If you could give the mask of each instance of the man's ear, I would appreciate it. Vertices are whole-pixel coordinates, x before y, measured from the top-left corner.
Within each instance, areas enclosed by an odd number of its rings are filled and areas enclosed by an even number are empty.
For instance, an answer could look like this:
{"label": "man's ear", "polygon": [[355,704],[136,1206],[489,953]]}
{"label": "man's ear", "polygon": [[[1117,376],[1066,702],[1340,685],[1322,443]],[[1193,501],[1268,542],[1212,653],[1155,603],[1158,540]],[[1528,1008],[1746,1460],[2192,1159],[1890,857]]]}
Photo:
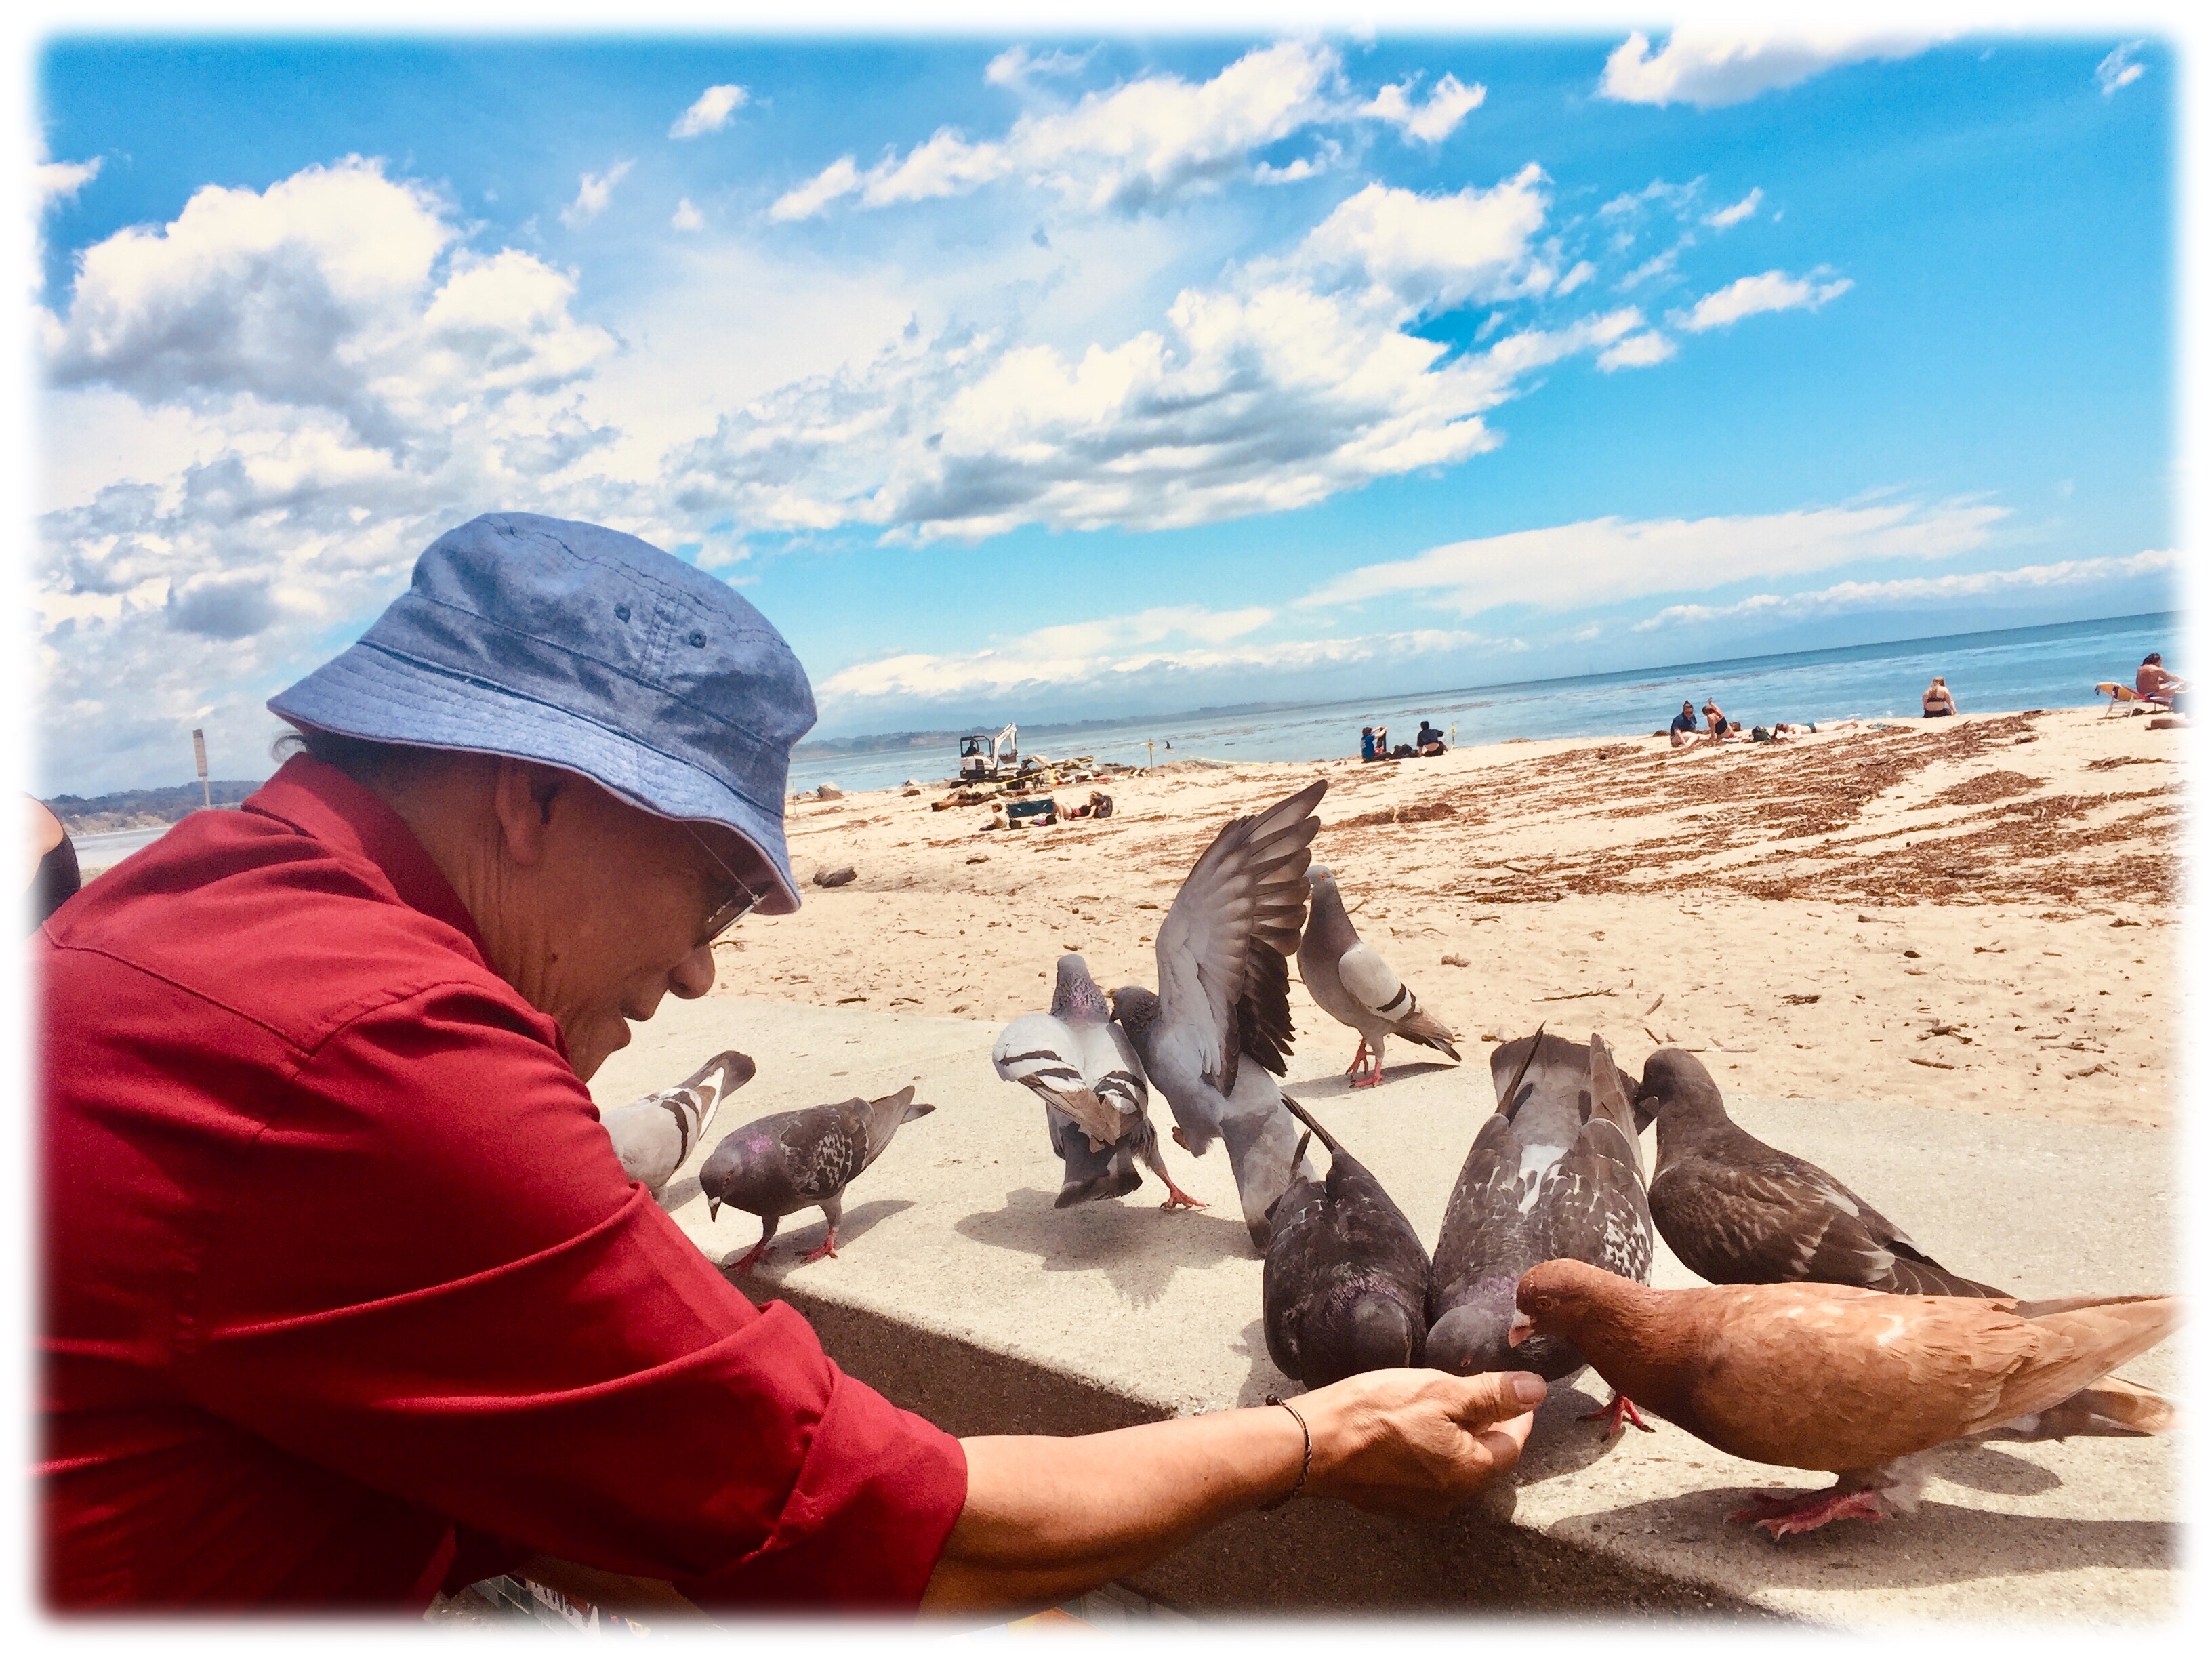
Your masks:
{"label": "man's ear", "polygon": [[556,769],[509,757],[496,762],[492,780],[493,809],[501,828],[503,849],[513,862],[522,867],[532,867],[543,860],[556,800],[569,781]]}

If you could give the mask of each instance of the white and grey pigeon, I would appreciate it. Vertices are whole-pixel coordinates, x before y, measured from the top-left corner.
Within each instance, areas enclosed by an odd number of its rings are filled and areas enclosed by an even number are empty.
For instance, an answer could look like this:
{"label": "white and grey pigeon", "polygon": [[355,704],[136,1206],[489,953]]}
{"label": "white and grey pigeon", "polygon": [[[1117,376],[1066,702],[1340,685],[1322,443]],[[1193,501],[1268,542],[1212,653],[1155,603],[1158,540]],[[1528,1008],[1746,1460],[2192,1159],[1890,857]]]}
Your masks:
{"label": "white and grey pigeon", "polygon": [[1307,872],[1311,886],[1311,910],[1297,952],[1302,981],[1317,1005],[1335,1020],[1360,1032],[1361,1042],[1347,1071],[1352,1087],[1371,1087],[1382,1083],[1384,1041],[1394,1035],[1440,1051],[1458,1061],[1453,1032],[1420,1007],[1417,998],[1377,951],[1361,939],[1346,908],[1332,872],[1317,865]]}
{"label": "white and grey pigeon", "polygon": [[1289,1010],[1287,957],[1295,950],[1304,911],[1310,843],[1320,825],[1313,810],[1328,786],[1323,779],[1255,815],[1231,820],[1200,857],[1161,924],[1155,943],[1160,992],[1126,985],[1111,994],[1115,1018],[1131,1037],[1151,1084],[1166,1098],[1176,1120],[1175,1138],[1193,1156],[1204,1156],[1218,1137],[1226,1145],[1249,1231],[1258,1249],[1267,1248],[1270,1208],[1298,1175],[1318,1178],[1315,1165],[1299,1151],[1299,1127],[1285,1106],[1279,1085],[1292,1036]]}
{"label": "white and grey pigeon", "polygon": [[755,1061],[739,1052],[726,1051],[713,1056],[678,1087],[647,1096],[601,1113],[601,1121],[627,1174],[657,1197],[694,1148],[702,1144],[723,1099],[755,1076]]}
{"label": "white and grey pigeon", "polygon": [[1000,1078],[1026,1086],[1044,1102],[1053,1150],[1062,1158],[1066,1176],[1055,1207],[1124,1195],[1142,1183],[1136,1163],[1140,1158],[1170,1189],[1164,1208],[1204,1206],[1174,1183],[1161,1155],[1148,1111],[1149,1094],[1144,1073],[1127,1035],[1112,1021],[1109,1007],[1079,953],[1060,956],[1050,1012],[1018,1016],[1000,1034],[991,1058]]}

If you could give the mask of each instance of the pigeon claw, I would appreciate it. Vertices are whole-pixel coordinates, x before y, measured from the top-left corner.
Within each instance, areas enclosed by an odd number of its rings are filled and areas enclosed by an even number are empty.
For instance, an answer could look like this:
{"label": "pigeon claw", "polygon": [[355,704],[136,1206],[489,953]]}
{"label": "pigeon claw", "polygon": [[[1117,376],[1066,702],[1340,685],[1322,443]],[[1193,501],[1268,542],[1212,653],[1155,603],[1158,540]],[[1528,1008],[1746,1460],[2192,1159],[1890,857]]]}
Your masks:
{"label": "pigeon claw", "polygon": [[836,1258],[837,1254],[835,1249],[835,1235],[833,1228],[829,1233],[823,1243],[804,1255],[801,1259],[801,1265],[813,1262],[826,1257]]}
{"label": "pigeon claw", "polygon": [[733,1274],[742,1275],[750,1271],[757,1262],[772,1253],[772,1246],[769,1240],[762,1240],[728,1267],[726,1271]]}
{"label": "pigeon claw", "polygon": [[1181,1208],[1208,1207],[1208,1201],[1197,1199],[1177,1187],[1169,1179],[1170,1197],[1159,1206],[1163,1211],[1172,1211]]}
{"label": "pigeon claw", "polygon": [[1606,1419],[1605,1437],[1609,1438],[1623,1431],[1624,1424],[1631,1424],[1644,1432],[1656,1432],[1640,1416],[1632,1400],[1616,1391],[1612,1400],[1604,1407],[1580,1417],[1577,1420],[1585,1421]]}
{"label": "pigeon claw", "polygon": [[1729,1516],[1731,1522],[1748,1522],[1768,1531],[1777,1542],[1788,1535],[1814,1530],[1836,1520],[1856,1518],[1878,1522],[1887,1518],[1877,1492],[1865,1488],[1831,1488],[1811,1494],[1797,1492],[1768,1492],[1752,1505]]}

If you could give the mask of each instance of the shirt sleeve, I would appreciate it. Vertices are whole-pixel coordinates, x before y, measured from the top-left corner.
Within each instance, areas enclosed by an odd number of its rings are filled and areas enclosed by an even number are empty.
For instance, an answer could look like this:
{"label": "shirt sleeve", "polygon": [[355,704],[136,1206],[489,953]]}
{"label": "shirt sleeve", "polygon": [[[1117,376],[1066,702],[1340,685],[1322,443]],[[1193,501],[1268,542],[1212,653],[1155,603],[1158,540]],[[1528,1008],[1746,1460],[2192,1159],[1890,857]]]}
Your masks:
{"label": "shirt sleeve", "polygon": [[365,1013],[323,1045],[272,1103],[267,1126],[235,1159],[236,1181],[212,1201],[192,1304],[182,1314],[178,1371],[196,1402],[305,1459],[531,1548],[622,1573],[668,1579],[703,1605],[890,1610],[915,1607],[966,1495],[965,1458],[957,1441],[841,1371],[787,1304],[756,1310],[621,1169],[587,1094],[535,1019],[475,987],[442,986]]}

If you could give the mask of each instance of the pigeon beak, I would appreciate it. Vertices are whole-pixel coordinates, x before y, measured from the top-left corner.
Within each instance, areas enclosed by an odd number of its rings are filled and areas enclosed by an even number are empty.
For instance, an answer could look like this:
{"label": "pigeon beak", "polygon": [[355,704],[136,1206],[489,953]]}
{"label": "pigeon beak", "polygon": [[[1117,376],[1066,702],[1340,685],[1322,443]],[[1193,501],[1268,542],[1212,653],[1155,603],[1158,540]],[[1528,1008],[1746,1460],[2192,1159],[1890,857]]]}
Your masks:
{"label": "pigeon beak", "polygon": [[1517,1310],[1507,1330],[1506,1340],[1509,1347],[1517,1347],[1534,1333],[1533,1322],[1527,1313]]}
{"label": "pigeon beak", "polygon": [[719,1199],[710,1195],[708,1199],[710,1223],[718,1218],[719,1206]]}

